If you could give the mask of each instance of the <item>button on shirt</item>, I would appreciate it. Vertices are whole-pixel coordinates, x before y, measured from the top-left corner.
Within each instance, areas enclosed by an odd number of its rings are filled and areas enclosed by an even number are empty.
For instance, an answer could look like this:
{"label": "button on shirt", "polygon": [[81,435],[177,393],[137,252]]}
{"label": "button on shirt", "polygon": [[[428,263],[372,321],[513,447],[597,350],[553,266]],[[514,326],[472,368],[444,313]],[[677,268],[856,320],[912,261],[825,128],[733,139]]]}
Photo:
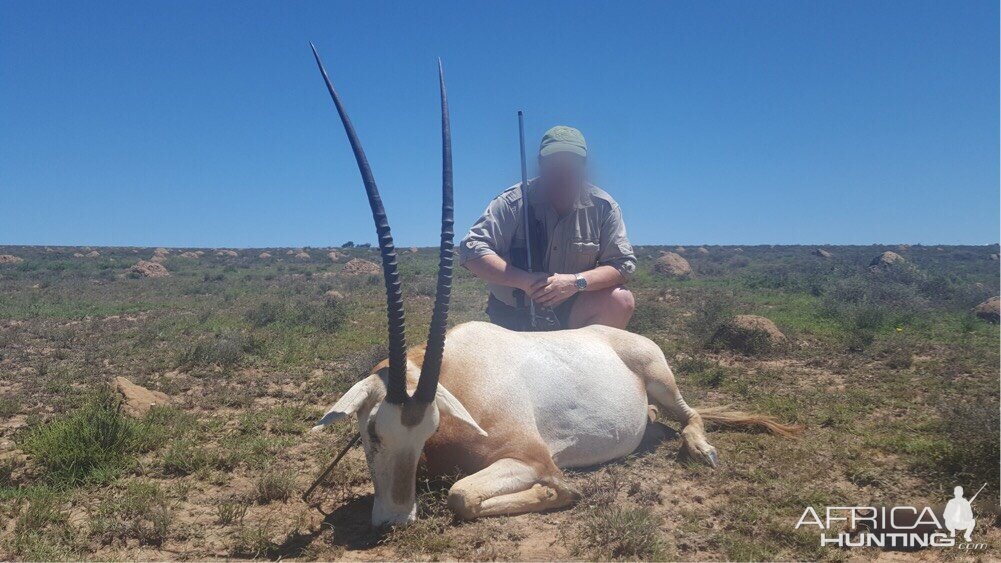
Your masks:
{"label": "button on shirt", "polygon": [[[542,200],[536,183],[538,179],[529,181],[529,196],[536,219],[544,226],[547,242],[543,264],[546,272],[576,274],[603,265],[615,267],[627,281],[635,271],[636,259],[627,236],[620,208],[613,198],[598,187],[588,184],[569,213],[561,217],[550,205]],[[493,253],[510,262],[512,248],[524,247],[524,233],[521,183],[508,189],[491,201],[483,215],[476,221],[460,244],[459,251],[460,265]],[[507,305],[517,306],[513,288],[489,283],[490,292]]]}

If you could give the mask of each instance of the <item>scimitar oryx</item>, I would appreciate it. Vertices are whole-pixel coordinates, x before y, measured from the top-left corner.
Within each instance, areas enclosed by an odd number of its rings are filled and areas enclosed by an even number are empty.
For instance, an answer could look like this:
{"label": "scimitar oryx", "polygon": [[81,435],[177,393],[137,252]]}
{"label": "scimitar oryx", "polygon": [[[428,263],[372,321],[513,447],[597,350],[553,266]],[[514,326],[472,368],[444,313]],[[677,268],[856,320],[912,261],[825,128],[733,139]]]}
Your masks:
{"label": "scimitar oryx", "polygon": [[416,518],[415,483],[419,462],[432,474],[466,473],[449,491],[448,506],[462,518],[523,513],[564,507],[577,497],[560,469],[591,466],[624,457],[637,449],[647,425],[649,404],[658,405],[668,417],[681,423],[682,448],[689,456],[711,466],[717,465],[717,450],[705,439],[704,420],[760,427],[781,435],[795,430],[768,417],[721,410],[700,414],[685,403],[660,347],[646,337],[601,325],[553,332],[516,332],[483,322],[464,323],[446,331],[453,267],[453,212],[451,147],[448,105],[443,74],[439,63],[442,128],[443,171],[441,244],[436,296],[427,344],[408,349],[405,340],[403,301],[395,247],[379,192],[360,142],[314,47],[314,57],[338,112],[359,167],[376,226],[387,294],[389,357],[346,392],[320,420],[314,430],[355,414],[375,491],[371,521],[375,525],[405,523]]}

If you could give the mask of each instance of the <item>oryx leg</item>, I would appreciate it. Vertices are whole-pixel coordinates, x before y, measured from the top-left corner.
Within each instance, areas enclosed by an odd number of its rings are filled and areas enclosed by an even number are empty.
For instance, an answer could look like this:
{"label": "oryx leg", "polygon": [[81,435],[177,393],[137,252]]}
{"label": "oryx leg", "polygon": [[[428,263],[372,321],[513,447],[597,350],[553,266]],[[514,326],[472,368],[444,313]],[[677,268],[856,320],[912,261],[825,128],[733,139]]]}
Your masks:
{"label": "oryx leg", "polygon": [[718,459],[716,449],[706,441],[703,420],[696,410],[687,405],[679,390],[673,374],[665,359],[661,357],[649,363],[643,375],[648,396],[663,408],[668,418],[680,422],[683,426],[681,433],[685,453],[694,459],[715,467]]}
{"label": "oryx leg", "polygon": [[472,519],[485,516],[508,515],[541,511],[563,507],[573,502],[578,495],[563,482],[561,473],[552,462],[541,471],[529,464],[512,458],[505,458],[495,462],[483,470],[457,481],[449,490],[448,507],[462,519]]}

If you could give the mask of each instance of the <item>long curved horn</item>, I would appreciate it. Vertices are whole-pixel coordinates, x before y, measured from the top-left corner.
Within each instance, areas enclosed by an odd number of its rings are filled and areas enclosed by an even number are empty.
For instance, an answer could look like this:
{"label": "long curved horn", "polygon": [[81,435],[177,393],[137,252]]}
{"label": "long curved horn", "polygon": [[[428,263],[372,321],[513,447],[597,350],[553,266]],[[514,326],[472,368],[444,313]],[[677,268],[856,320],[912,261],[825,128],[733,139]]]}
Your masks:
{"label": "long curved horn", "polygon": [[389,345],[389,367],[386,402],[401,404],[409,399],[406,389],[406,368],[407,364],[403,299],[398,268],[396,252],[387,217],[379,192],[364,151],[340,99],[329,78],[315,46],[310,42],[313,54],[330,95],[335,105],[350,143],[362,177],[376,227],[381,255],[387,298]]}
{"label": "long curved horn", "polygon": [[420,378],[414,394],[414,400],[426,403],[432,402],[435,398],[440,372],[444,348],[453,272],[453,243],[454,229],[453,180],[451,138],[447,95],[442,65],[439,58],[438,64],[441,105],[442,137],[442,212],[440,254],[435,303]]}

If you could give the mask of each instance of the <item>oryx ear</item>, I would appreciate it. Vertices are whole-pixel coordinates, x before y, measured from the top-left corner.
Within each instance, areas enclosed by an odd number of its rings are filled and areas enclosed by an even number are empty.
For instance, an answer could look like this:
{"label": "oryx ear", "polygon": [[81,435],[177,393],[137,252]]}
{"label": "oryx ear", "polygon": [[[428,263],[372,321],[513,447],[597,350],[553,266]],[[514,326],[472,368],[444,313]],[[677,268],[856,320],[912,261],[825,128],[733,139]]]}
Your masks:
{"label": "oryx ear", "polygon": [[379,377],[373,374],[357,383],[346,392],[340,398],[324,415],[311,430],[315,432],[321,430],[327,425],[333,422],[357,413],[364,403],[377,391],[381,381]]}
{"label": "oryx ear", "polygon": [[439,384],[436,391],[436,397],[435,401],[440,411],[445,412],[468,426],[482,436],[488,436],[487,432],[480,427],[458,399],[447,390],[444,386]]}

